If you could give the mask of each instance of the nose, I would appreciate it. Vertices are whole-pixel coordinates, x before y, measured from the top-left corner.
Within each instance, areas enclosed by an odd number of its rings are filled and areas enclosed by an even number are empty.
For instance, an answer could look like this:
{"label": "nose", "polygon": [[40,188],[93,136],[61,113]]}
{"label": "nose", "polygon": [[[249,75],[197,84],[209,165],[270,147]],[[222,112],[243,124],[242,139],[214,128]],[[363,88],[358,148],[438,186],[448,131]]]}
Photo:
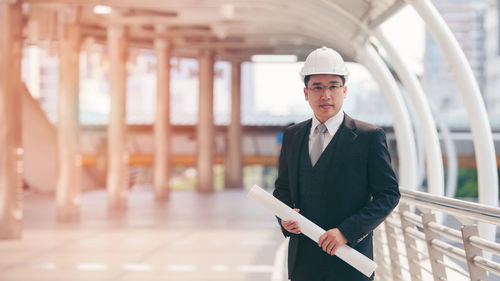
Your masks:
{"label": "nose", "polygon": [[323,90],[322,90],[320,98],[323,99],[330,99],[330,94],[327,88],[325,88],[327,87],[323,88]]}

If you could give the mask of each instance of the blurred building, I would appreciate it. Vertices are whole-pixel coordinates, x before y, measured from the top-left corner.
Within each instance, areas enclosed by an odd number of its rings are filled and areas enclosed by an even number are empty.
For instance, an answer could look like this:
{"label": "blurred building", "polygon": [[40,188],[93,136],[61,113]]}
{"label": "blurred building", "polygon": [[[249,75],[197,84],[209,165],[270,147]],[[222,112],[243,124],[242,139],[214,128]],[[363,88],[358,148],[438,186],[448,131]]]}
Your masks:
{"label": "blurred building", "polygon": [[486,57],[484,66],[485,74],[484,97],[487,110],[493,127],[498,128],[500,127],[500,52],[500,32],[499,28],[500,18],[500,2],[497,0],[490,0],[487,7],[484,18],[485,40],[484,47],[485,45],[485,55]]}
{"label": "blurred building", "polygon": [[[464,52],[471,66],[473,72],[479,84],[481,92],[485,95],[486,76],[485,69],[485,36],[484,17],[487,5],[487,0],[434,0],[433,3],[436,7],[450,28]],[[431,35],[427,32],[426,36],[424,64],[423,85],[426,92],[434,107],[438,109],[443,118],[453,127],[466,128],[468,124],[467,116],[455,80],[447,63],[436,42]]]}

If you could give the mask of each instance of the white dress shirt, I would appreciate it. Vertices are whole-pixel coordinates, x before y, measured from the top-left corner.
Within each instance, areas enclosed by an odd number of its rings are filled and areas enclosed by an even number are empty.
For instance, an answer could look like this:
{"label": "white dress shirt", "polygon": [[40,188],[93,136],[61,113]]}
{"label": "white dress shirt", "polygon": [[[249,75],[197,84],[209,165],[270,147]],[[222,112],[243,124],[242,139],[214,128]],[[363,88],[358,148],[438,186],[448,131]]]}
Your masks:
{"label": "white dress shirt", "polygon": [[[337,114],[333,116],[324,123],[328,131],[325,133],[323,146],[322,151],[326,148],[339,128],[343,121],[344,117],[344,113],[342,107]],[[312,124],[309,136],[309,154],[311,154],[312,149],[312,145],[318,134],[315,129],[320,123],[313,114],[312,120]]]}

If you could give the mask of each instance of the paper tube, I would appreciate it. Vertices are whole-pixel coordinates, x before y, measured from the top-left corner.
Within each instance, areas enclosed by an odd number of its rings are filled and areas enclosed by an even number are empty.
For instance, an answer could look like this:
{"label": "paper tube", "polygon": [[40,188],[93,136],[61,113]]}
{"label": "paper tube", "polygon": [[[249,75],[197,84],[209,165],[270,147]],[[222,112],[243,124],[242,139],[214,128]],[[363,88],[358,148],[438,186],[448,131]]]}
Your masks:
{"label": "paper tube", "polygon": [[[317,243],[318,243],[320,236],[326,231],[321,228],[273,196],[255,184],[248,193],[248,197],[260,204],[282,220],[292,220],[297,221],[302,233]],[[337,256],[349,264],[368,277],[371,276],[377,267],[377,264],[372,260],[347,245],[343,245],[337,249],[335,255]]]}

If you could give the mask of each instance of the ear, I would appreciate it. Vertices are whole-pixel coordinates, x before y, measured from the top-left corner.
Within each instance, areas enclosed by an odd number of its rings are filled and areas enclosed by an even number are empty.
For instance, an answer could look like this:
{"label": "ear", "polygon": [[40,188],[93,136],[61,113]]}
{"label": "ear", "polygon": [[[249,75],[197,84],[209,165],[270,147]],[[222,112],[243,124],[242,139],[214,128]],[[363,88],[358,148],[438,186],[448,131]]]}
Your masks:
{"label": "ear", "polygon": [[347,86],[344,85],[343,94],[345,99],[347,92]]}
{"label": "ear", "polygon": [[308,101],[308,95],[307,88],[304,88],[303,90],[304,92],[305,100]]}

